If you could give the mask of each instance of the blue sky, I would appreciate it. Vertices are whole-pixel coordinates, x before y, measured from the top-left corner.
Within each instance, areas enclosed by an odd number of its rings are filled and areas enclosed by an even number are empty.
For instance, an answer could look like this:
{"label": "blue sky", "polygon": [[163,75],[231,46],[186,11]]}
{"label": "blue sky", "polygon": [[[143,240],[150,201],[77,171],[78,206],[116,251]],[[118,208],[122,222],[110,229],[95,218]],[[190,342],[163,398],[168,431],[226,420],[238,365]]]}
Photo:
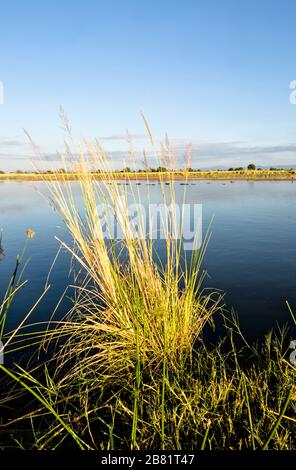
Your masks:
{"label": "blue sky", "polygon": [[12,0],[1,3],[0,52],[0,79],[4,87],[4,102],[0,107],[0,169],[10,170],[18,168],[28,169],[33,153],[22,130],[27,129],[46,154],[53,154],[60,149],[64,136],[59,119],[59,106],[63,105],[71,121],[75,137],[100,138],[107,149],[117,151],[120,157],[127,147],[124,137],[127,128],[135,137],[135,146],[141,149],[146,143],[142,136],[145,131],[140,116],[140,111],[144,112],[157,138],[161,139],[166,132],[180,153],[186,144],[192,142],[195,167],[212,167],[239,166],[253,160],[260,165],[296,165],[296,106],[289,102],[289,83],[296,78],[295,46],[296,42],[296,2],[292,0],[160,0],[75,0],[51,0],[50,2]]}

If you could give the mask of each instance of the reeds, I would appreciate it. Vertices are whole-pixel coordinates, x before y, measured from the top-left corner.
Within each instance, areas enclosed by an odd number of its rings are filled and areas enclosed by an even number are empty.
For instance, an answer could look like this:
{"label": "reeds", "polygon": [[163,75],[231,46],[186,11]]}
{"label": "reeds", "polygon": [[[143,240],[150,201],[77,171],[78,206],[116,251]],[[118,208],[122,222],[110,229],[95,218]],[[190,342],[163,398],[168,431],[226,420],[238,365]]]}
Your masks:
{"label": "reeds", "polygon": [[[153,257],[154,244],[152,234],[154,227],[150,227],[150,233],[146,233],[146,226],[139,220],[138,232],[141,236],[135,239],[129,220],[128,205],[140,201],[140,193],[133,190],[131,186],[118,186],[109,171],[109,163],[105,154],[91,143],[85,142],[85,151],[81,150],[78,161],[69,160],[69,151],[67,147],[67,161],[63,159],[65,167],[72,165],[79,176],[77,184],[80,198],[83,202],[83,207],[77,208],[77,197],[73,193],[73,183],[58,178],[48,186],[53,204],[65,222],[75,243],[75,251],[72,246],[64,245],[86,273],[82,289],[77,285],[79,295],[75,308],[75,322],[66,322],[61,326],[67,333],[70,326],[71,335],[64,349],[71,345],[64,359],[71,362],[73,357],[79,357],[79,363],[71,369],[71,374],[82,371],[103,373],[113,380],[122,380],[126,378],[126,374],[137,358],[137,344],[142,361],[148,367],[161,367],[165,356],[169,368],[176,369],[191,359],[194,345],[201,334],[204,326],[218,308],[219,296],[204,296],[198,291],[198,287],[203,250],[193,253],[190,266],[181,269],[182,240],[175,237],[177,228],[172,233],[166,220],[162,221],[165,235],[166,255],[164,264],[160,266]],[[102,226],[99,218],[98,207],[103,205],[116,213],[117,222],[122,235],[120,241],[107,243],[103,238]],[[170,205],[175,202],[174,186],[171,182],[169,191],[161,190],[164,204]],[[106,178],[99,182],[93,177],[92,168],[99,168]],[[172,225],[177,225],[176,214],[172,212]],[[126,260],[122,264],[121,252]],[[109,222],[106,217],[107,232]]]}

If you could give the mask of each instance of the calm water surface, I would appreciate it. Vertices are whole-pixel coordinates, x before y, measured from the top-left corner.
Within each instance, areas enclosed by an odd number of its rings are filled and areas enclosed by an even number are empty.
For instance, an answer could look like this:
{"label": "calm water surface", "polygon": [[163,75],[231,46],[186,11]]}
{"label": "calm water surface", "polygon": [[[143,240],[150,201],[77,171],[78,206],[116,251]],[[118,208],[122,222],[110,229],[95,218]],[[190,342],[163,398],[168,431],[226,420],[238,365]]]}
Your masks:
{"label": "calm water surface", "polygon": [[[238,313],[243,330],[250,339],[260,338],[268,329],[291,321],[285,305],[286,298],[296,308],[296,183],[288,182],[243,182],[200,181],[190,183],[186,186],[187,202],[203,204],[203,230],[206,230],[213,216],[212,235],[203,266],[208,272],[206,287],[218,288],[225,291],[227,304],[234,307]],[[68,241],[68,236],[61,220],[41,194],[46,194],[45,183],[15,182],[0,182],[0,227],[3,231],[3,241],[4,256],[0,257],[0,298],[2,298],[9,278],[14,268],[16,256],[24,244],[26,230],[31,227],[38,235],[30,241],[27,253],[31,258],[25,277],[28,281],[27,285],[17,297],[6,325],[9,330],[19,323],[29,308],[42,293],[52,264],[60,244],[55,237]],[[31,321],[45,321],[49,319],[58,301],[69,282],[70,256],[63,251],[59,256],[52,270],[50,278],[51,289],[32,316]],[[71,304],[67,297],[71,297],[71,291],[67,290],[65,299],[57,313],[60,318]],[[149,186],[154,201],[160,200],[160,188],[157,182],[153,187]],[[184,188],[182,182],[175,182],[176,192],[181,201]],[[136,187],[145,195],[147,190],[146,182]]]}

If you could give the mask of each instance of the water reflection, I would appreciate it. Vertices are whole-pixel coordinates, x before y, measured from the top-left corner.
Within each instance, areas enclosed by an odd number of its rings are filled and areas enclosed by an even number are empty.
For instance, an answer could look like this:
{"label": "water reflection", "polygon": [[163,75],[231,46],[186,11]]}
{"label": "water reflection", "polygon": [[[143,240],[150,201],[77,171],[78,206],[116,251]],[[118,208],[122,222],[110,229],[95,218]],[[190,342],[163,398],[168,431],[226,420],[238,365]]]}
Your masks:
{"label": "water reflection", "polygon": [[4,250],[2,242],[2,232],[0,235],[0,261],[2,261],[4,257]]}

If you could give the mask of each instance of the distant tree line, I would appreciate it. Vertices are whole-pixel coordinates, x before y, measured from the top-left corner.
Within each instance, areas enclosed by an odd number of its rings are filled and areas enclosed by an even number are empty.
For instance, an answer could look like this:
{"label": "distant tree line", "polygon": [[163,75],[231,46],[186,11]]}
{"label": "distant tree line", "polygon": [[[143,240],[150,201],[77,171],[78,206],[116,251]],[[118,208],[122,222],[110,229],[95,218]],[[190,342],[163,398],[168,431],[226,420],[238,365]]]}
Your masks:
{"label": "distant tree line", "polygon": [[[265,168],[257,168],[254,163],[250,163],[246,168],[242,167],[231,167],[227,170],[223,169],[209,170],[205,170],[189,168],[185,169],[189,172],[199,172],[203,171],[207,172],[214,171],[234,171],[243,171],[247,170],[252,171],[290,171],[296,171],[296,169],[292,168],[288,169],[286,168],[275,167]],[[120,170],[114,170],[113,173],[144,173],[148,172],[157,173],[162,173],[172,171],[163,166],[159,166],[156,168],[152,167],[148,169],[134,169],[134,170],[127,166]],[[26,171],[18,170],[10,172],[6,172],[0,169],[0,174],[7,174],[11,173],[20,174],[40,174],[38,173],[47,174],[55,174],[53,173],[70,174],[74,172],[61,168],[54,170],[34,171]],[[92,170],[93,174],[103,173],[102,169]],[[182,172],[185,170],[182,168],[173,171]]]}

